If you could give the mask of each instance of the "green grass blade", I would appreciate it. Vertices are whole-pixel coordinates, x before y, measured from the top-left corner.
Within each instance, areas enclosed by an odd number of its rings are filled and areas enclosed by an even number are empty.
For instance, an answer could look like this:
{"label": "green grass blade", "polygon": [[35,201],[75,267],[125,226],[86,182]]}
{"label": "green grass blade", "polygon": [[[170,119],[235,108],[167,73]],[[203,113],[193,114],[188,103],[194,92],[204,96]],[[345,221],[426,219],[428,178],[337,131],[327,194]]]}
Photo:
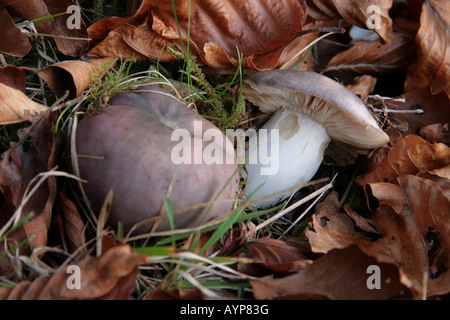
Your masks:
{"label": "green grass blade", "polygon": [[40,17],[36,18],[32,20],[27,21],[16,24],[17,28],[18,27],[26,25],[31,22],[34,23],[48,20],[59,16],[69,14],[66,12],[62,12],[57,14]]}

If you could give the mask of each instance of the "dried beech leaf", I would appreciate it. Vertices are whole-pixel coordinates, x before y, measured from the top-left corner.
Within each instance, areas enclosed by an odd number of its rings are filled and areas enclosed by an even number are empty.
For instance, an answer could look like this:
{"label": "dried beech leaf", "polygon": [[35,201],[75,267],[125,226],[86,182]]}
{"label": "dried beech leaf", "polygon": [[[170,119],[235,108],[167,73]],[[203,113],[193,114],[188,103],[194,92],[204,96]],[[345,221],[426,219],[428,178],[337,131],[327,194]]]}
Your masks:
{"label": "dried beech leaf", "polygon": [[440,123],[430,125],[422,127],[420,130],[420,135],[427,141],[431,143],[443,143],[447,145],[450,145],[450,136],[449,125],[450,121],[444,124]]}
{"label": "dried beech leaf", "polygon": [[21,91],[8,86],[0,82],[0,125],[5,125],[27,121],[43,112],[47,111],[48,107],[34,101],[29,98]]}
{"label": "dried beech leaf", "polygon": [[368,240],[362,235],[355,231],[353,222],[347,215],[339,213],[339,208],[340,206],[337,192],[331,192],[323,201],[316,206],[316,210],[311,222],[312,224],[310,228],[305,230],[305,234],[311,246],[312,252],[325,253],[335,248],[342,249],[354,243],[361,243]]}
{"label": "dried beech leaf", "polygon": [[[277,68],[286,69],[310,70],[314,71],[318,71],[318,67],[317,62],[312,52],[312,48],[310,47],[306,50],[304,50],[307,46],[319,37],[320,33],[318,32],[312,32],[304,35],[293,40],[290,44],[286,46],[281,55],[278,62]],[[316,21],[307,24],[303,26],[304,30],[312,29],[316,29],[327,26],[325,22],[320,21]],[[298,56],[296,55],[303,50],[302,54]],[[300,60],[304,60],[302,64],[299,64]]]}
{"label": "dried beech leaf", "polygon": [[[434,95],[432,95],[429,88],[421,88],[410,91],[404,93],[403,97],[398,98],[405,98],[405,102],[389,101],[385,101],[385,105],[390,109],[399,110],[409,110],[422,109],[424,112],[420,114],[414,113],[399,113],[393,112],[388,114],[388,120],[391,124],[387,131],[391,139],[391,143],[394,143],[400,136],[404,136],[408,134],[417,134],[421,128],[433,124],[440,123],[444,124],[450,122],[450,100],[445,93]],[[376,107],[383,108],[381,104]]]}
{"label": "dried beech leaf", "polygon": [[62,216],[63,223],[61,232],[64,232],[67,236],[70,248],[70,252],[74,252],[76,250],[83,252],[81,248],[83,247],[87,240],[84,237],[85,228],[85,224],[78,211],[74,203],[61,191],[58,196],[58,197],[61,202],[62,206]]}
{"label": "dried beech leaf", "polygon": [[[255,299],[321,299],[350,300],[367,300],[407,299],[413,297],[408,287],[409,282],[395,264],[382,263],[361,251],[355,244],[343,249],[334,249],[301,270],[296,274],[277,279],[269,276],[256,280],[250,281]],[[370,290],[367,285],[368,277],[367,269],[371,265],[376,265],[381,269],[380,290]]]}
{"label": "dried beech leaf", "polygon": [[67,89],[69,92],[69,98],[74,98],[79,95],[91,85],[95,79],[100,76],[114,66],[116,60],[109,58],[102,59],[92,59],[87,62],[75,60],[64,61],[46,67],[46,68],[38,70],[28,69],[36,72],[41,78],[45,80],[52,91],[61,96],[65,94]]}
{"label": "dried beech leaf", "polygon": [[425,0],[422,7],[422,11],[420,19],[420,28],[416,37],[416,43],[418,58],[417,63],[411,66],[408,71],[405,83],[405,91],[409,91],[413,89],[425,87],[430,87],[433,94],[444,92],[450,97],[450,50],[448,49],[450,44],[450,7],[448,1],[430,0]]}
{"label": "dried beech leaf", "polygon": [[12,18],[10,17],[5,8],[0,8],[0,30],[2,30],[2,35],[0,38],[0,52],[6,53],[18,57],[23,57],[28,54],[32,47],[28,39],[28,37],[17,28]]}
{"label": "dried beech leaf", "polygon": [[402,69],[406,69],[411,63],[414,56],[414,41],[409,37],[399,33],[392,33],[390,36],[390,42],[386,44],[382,44],[381,40],[371,41],[360,41],[347,50],[335,55],[328,64],[325,70],[326,72],[335,71],[352,71],[360,73],[390,73]]}
{"label": "dried beech leaf", "polygon": [[[235,68],[239,63],[239,54],[243,55],[242,67],[246,68],[262,70],[275,68],[281,55],[286,47],[297,37],[302,28],[302,24],[306,17],[306,6],[303,0],[285,0],[274,3],[266,0],[236,1],[220,1],[201,0],[191,1],[184,0],[175,2],[178,24],[175,19],[172,4],[166,1],[147,1],[143,2],[135,16],[129,19],[112,20],[117,24],[112,28],[100,20],[88,29],[89,33],[95,40],[89,54],[100,56],[111,56],[116,57],[120,55],[130,56],[134,52],[138,53],[138,59],[143,57],[157,59],[163,61],[174,60],[173,56],[163,50],[168,45],[177,47],[182,50],[178,25],[180,28],[181,36],[184,42],[190,41],[189,45],[193,53],[211,67],[221,69],[228,69]],[[188,32],[189,12],[190,20],[189,37]],[[109,33],[107,37],[103,40],[105,33]]]}
{"label": "dried beech leaf", "polygon": [[[421,234],[417,227],[412,212],[403,204],[404,209],[397,213],[388,204],[381,203],[372,217],[365,224],[372,226],[379,232],[380,237],[374,241],[364,236],[355,230],[355,225],[347,215],[338,212],[339,204],[334,195],[329,201],[334,201],[334,211],[329,205],[328,210],[318,210],[314,215],[311,227],[305,231],[313,252],[327,253],[331,250],[346,248],[352,245],[356,245],[366,254],[381,262],[398,265],[409,280],[414,289],[415,297],[419,297],[424,287],[423,278],[428,272],[428,260],[427,251]],[[405,204],[405,198],[402,193],[401,198]],[[361,220],[357,223],[361,226]]]}
{"label": "dried beech leaf", "polygon": [[450,148],[441,143],[437,144],[431,144],[427,142],[420,137],[415,135],[407,135],[406,137],[400,138],[386,156],[373,170],[362,176],[358,177],[357,181],[361,185],[374,182],[385,182],[396,183],[398,176],[408,174],[416,174],[422,170],[432,170],[450,165]]}
{"label": "dried beech leaf", "polygon": [[[86,50],[88,46],[88,41],[86,27],[83,20],[80,17],[80,24],[79,28],[68,29],[67,20],[70,16],[69,14],[65,14],[34,23],[37,31],[53,40],[62,53],[71,56],[78,56]],[[69,0],[30,0],[14,1],[0,0],[0,5],[7,5],[10,10],[16,15],[22,19],[31,20],[38,18],[67,12],[68,7],[74,3]]]}
{"label": "dried beech leaf", "polygon": [[418,228],[426,242],[428,250],[429,268],[430,277],[428,280],[428,295],[430,296],[446,294],[450,292],[450,198],[446,197],[438,185],[430,180],[409,175],[399,177],[399,182],[405,195],[407,205],[413,214]]}
{"label": "dried beech leaf", "polygon": [[357,95],[363,100],[370,94],[372,93],[375,87],[377,80],[376,78],[369,75],[365,75],[354,78],[351,84],[347,85],[346,88],[353,92],[353,93]]}
{"label": "dried beech leaf", "polygon": [[106,251],[101,257],[89,257],[83,260],[79,263],[80,289],[70,289],[67,285],[71,280],[72,271],[68,272],[68,266],[61,267],[54,274],[41,276],[33,281],[24,281],[13,287],[0,288],[0,299],[21,300],[19,299],[36,300],[89,300],[93,299],[120,300],[130,299],[130,294],[134,286],[139,264],[144,263],[144,256],[140,254],[135,253],[129,245],[120,245]]}
{"label": "dried beech leaf", "polygon": [[351,1],[329,0],[307,0],[308,10],[308,16],[315,20],[330,20],[342,18],[351,24],[366,29],[368,29],[367,23],[374,12],[367,12],[368,8],[373,5],[380,8],[380,28],[375,28],[374,30],[380,37],[384,43],[389,41],[392,30],[392,22],[389,16],[389,11],[392,5],[392,0],[355,0]]}
{"label": "dried beech leaf", "polygon": [[91,26],[88,30],[90,37],[94,39],[93,43],[100,42],[89,51],[89,55],[101,57],[120,57],[123,59],[128,59],[145,60],[150,58],[157,59],[164,62],[174,60],[174,56],[164,49],[171,44],[171,40],[167,40],[156,33],[147,22],[140,25],[135,26],[130,23],[128,19],[120,19],[113,17],[104,20],[100,20]]}
{"label": "dried beech leaf", "polygon": [[[252,260],[252,264],[256,264],[263,268],[284,274],[288,274],[300,269],[313,262],[305,258],[299,250],[283,241],[265,237],[247,243],[238,251],[237,256],[249,258]],[[251,270],[247,264],[243,263],[238,265],[238,270],[245,273],[252,274]]]}
{"label": "dried beech leaf", "polygon": [[26,89],[25,72],[19,68],[14,66],[6,66],[4,67],[0,67],[0,83],[2,83],[10,87],[21,91],[25,93]]}

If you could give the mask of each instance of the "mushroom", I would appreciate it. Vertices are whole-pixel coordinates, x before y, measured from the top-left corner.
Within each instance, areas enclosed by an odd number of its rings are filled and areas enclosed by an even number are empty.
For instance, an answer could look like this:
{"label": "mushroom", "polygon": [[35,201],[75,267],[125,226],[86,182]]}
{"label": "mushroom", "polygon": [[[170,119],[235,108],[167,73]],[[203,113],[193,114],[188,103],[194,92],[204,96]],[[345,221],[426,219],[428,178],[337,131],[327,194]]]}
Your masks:
{"label": "mushroom", "polygon": [[[82,187],[86,196],[97,211],[101,208],[108,193],[113,190],[112,203],[108,222],[115,228],[121,222],[125,231],[146,232],[152,229],[153,223],[134,229],[136,224],[161,215],[165,196],[170,198],[174,215],[174,226],[178,229],[198,226],[202,223],[227,213],[232,209],[238,186],[238,167],[236,161],[211,161],[218,159],[206,157],[209,151],[223,154],[223,159],[235,157],[233,145],[221,131],[210,122],[193,111],[172,95],[155,85],[144,85],[133,91],[119,93],[109,101],[109,106],[81,120],[76,128],[75,139],[76,152],[80,178],[86,180]],[[166,216],[158,225],[156,231],[167,231],[171,227]],[[74,163],[71,158],[68,163],[72,172],[76,172]],[[208,209],[212,202],[212,209]]]}
{"label": "mushroom", "polygon": [[[253,143],[247,151],[248,159],[253,154],[271,154],[271,167],[278,168],[278,172],[271,172],[259,161],[247,162],[243,177],[247,179],[244,196],[254,195],[252,200],[258,200],[264,197],[270,198],[255,205],[260,208],[268,208],[287,198],[293,192],[281,192],[309,182],[317,171],[322,161],[324,152],[332,139],[359,154],[367,154],[369,150],[387,145],[389,137],[381,130],[376,121],[364,104],[356,95],[337,82],[327,77],[311,71],[285,70],[269,70],[255,73],[245,80],[243,87],[243,96],[265,113],[273,115],[259,130],[257,148]],[[265,129],[267,133],[267,140],[260,130]]]}

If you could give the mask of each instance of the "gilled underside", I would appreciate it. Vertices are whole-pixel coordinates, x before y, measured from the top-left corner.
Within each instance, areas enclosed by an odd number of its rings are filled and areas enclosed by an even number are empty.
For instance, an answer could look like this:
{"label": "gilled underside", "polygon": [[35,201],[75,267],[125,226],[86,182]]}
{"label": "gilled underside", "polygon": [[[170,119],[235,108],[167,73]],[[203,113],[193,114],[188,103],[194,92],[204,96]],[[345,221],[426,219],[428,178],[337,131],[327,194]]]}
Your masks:
{"label": "gilled underside", "polygon": [[[342,106],[331,104],[328,100],[324,100],[323,96],[332,95],[333,93],[327,91],[326,86],[322,86],[321,90],[323,91],[322,97],[309,94],[303,94],[292,90],[276,87],[259,85],[255,84],[250,81],[245,81],[243,90],[246,98],[258,107],[262,112],[271,114],[277,110],[280,106],[291,109],[296,112],[309,116],[325,126],[330,137],[334,140],[353,146],[355,150],[372,149],[383,146],[388,142],[387,137],[380,129],[376,121],[362,102],[352,99]],[[342,90],[347,90],[343,86]],[[346,93],[342,95],[348,95],[349,92]]]}

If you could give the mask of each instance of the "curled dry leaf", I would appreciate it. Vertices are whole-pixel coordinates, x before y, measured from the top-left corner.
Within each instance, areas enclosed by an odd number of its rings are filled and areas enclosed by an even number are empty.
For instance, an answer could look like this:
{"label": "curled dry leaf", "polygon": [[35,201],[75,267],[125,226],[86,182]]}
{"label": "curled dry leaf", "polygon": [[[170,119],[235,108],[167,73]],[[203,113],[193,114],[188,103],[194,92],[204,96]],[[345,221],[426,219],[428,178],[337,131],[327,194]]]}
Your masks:
{"label": "curled dry leaf", "polygon": [[49,108],[28,98],[22,91],[8,86],[0,82],[0,125],[5,125],[23,122],[29,120],[38,115],[48,110]]}
{"label": "curled dry leaf", "polygon": [[240,248],[236,254],[237,256],[249,258],[252,260],[252,264],[242,263],[238,263],[238,270],[245,273],[255,275],[268,274],[267,270],[275,271],[284,274],[289,274],[306,266],[312,262],[311,260],[306,258],[297,248],[283,241],[265,237],[247,243]]}
{"label": "curled dry leaf", "polygon": [[[412,296],[408,286],[408,282],[395,264],[381,262],[363,252],[355,244],[343,249],[333,249],[325,255],[321,256],[311,264],[292,275],[277,279],[270,276],[250,281],[255,299],[325,299],[348,300],[367,300],[406,299]],[[381,269],[380,290],[370,290],[367,284],[369,275],[367,271],[370,265],[376,265]]]}
{"label": "curled dry leaf", "polygon": [[354,71],[360,73],[389,73],[401,69],[406,69],[411,63],[414,57],[414,41],[408,36],[398,33],[392,33],[390,36],[390,42],[384,45],[381,40],[371,41],[361,41],[352,46],[351,48],[338,54],[333,57],[326,67],[325,72],[336,71]]}
{"label": "curled dry leaf", "polygon": [[[318,208],[314,214],[310,228],[305,231],[313,252],[328,254],[331,250],[346,248],[352,245],[357,245],[361,251],[377,260],[377,266],[381,262],[397,265],[409,281],[402,282],[410,286],[415,298],[445,294],[450,291],[448,269],[449,258],[448,253],[448,214],[450,207],[447,199],[436,184],[432,181],[412,176],[403,176],[408,183],[401,186],[385,183],[370,184],[373,194],[379,201],[379,205],[372,217],[364,222],[350,219],[346,214],[338,212],[339,204],[336,196],[329,195],[326,200],[334,205],[325,210]],[[355,230],[356,225],[364,230],[369,225],[369,230],[373,227],[380,233],[376,241],[363,235]],[[359,216],[358,220],[365,219]],[[422,194],[423,198],[416,195]]]}
{"label": "curled dry leaf", "polygon": [[43,79],[44,79],[52,91],[61,96],[68,90],[69,92],[68,98],[72,99],[78,96],[92,84],[95,79],[105,73],[115,65],[115,59],[107,58],[102,59],[92,59],[87,62],[75,60],[64,61],[48,66],[43,69],[37,70],[26,68],[35,72]]}
{"label": "curled dry leaf", "polygon": [[27,36],[21,32],[19,28],[17,28],[13,19],[9,15],[5,8],[0,8],[0,30],[2,30],[2,35],[0,38],[0,52],[7,53],[13,56],[19,57],[23,57],[28,54],[32,47],[29,41]]}
{"label": "curled dry leaf", "polygon": [[448,48],[450,44],[450,7],[448,1],[430,0],[425,0],[422,7],[422,12],[420,18],[420,27],[416,37],[416,43],[418,59],[416,63],[409,68],[405,84],[405,91],[409,91],[413,89],[427,87],[431,88],[433,94],[444,92],[450,98],[450,52]]}
{"label": "curled dry leaf", "polygon": [[374,30],[380,37],[384,43],[389,41],[392,30],[392,22],[389,16],[389,11],[392,5],[392,0],[357,0],[351,1],[329,0],[307,0],[308,10],[308,16],[315,20],[324,20],[343,19],[349,23],[368,30],[368,21],[375,23],[372,19],[373,11],[367,10],[371,6],[375,6],[380,9],[380,23],[379,28],[375,28]]}
{"label": "curled dry leaf", "polygon": [[4,67],[0,67],[0,83],[2,83],[10,87],[21,91],[25,93],[26,89],[25,72],[19,68],[14,66],[6,66]]}
{"label": "curled dry leaf", "polygon": [[423,170],[432,170],[444,167],[450,164],[450,148],[444,144],[431,144],[416,135],[408,135],[399,139],[388,153],[384,159],[380,161],[374,169],[366,174],[357,178],[358,183],[362,185],[374,182],[383,182],[396,183],[398,176],[410,174],[414,175]]}
{"label": "curled dry leaf", "polygon": [[427,141],[431,143],[443,143],[447,145],[450,145],[450,139],[449,122],[444,123],[446,124],[439,123],[425,126],[420,129],[420,135]]}
{"label": "curled dry leaf", "polygon": [[41,276],[33,281],[24,281],[13,287],[0,287],[0,299],[29,300],[91,300],[95,299],[116,300],[123,300],[130,299],[130,294],[134,286],[139,264],[144,263],[144,256],[140,254],[135,253],[129,245],[121,245],[110,249],[98,258],[96,257],[89,257],[83,260],[78,264],[80,280],[80,289],[72,289],[68,287],[68,283],[74,283],[75,271],[67,266],[60,267],[54,274]]}
{"label": "curled dry leaf", "polygon": [[67,238],[66,242],[68,243],[69,250],[67,251],[73,252],[76,250],[83,252],[83,247],[86,242],[85,235],[85,224],[79,213],[77,208],[70,198],[61,191],[58,195],[58,200],[60,201],[62,209],[61,212],[61,218],[62,222],[59,229],[61,234],[61,238]]}
{"label": "curled dry leaf", "polygon": [[339,213],[340,206],[337,192],[331,192],[322,202],[317,205],[311,224],[311,229],[306,229],[305,232],[313,252],[325,253],[334,248],[342,249],[354,243],[365,243],[368,239],[354,230],[354,222],[347,215]]}
{"label": "curled dry leaf", "polygon": [[[335,193],[330,194],[322,203],[318,205],[310,226],[305,232],[313,252],[326,253],[335,248],[344,248],[356,243],[362,251],[380,261],[397,264],[412,283],[416,298],[446,294],[450,291],[450,243],[450,215],[450,179],[450,150],[445,144],[430,144],[418,136],[408,135],[398,141],[372,171],[358,179],[359,184],[364,185],[369,207],[374,213],[370,219],[363,218],[345,206],[346,215],[339,212],[339,202]],[[375,235],[377,239],[374,241],[356,231],[355,227]]]}
{"label": "curled dry leaf", "polygon": [[[404,230],[408,227],[408,238],[402,239],[402,233],[398,233],[403,246],[411,246],[415,244],[416,249],[407,257],[399,246],[398,250],[397,259],[403,254],[405,258],[402,267],[408,275],[426,288],[428,296],[441,295],[450,292],[450,199],[439,185],[432,180],[410,175],[403,175],[398,178],[399,186],[390,184],[390,189],[385,190],[385,184],[381,183],[369,184],[371,194],[378,199],[379,203],[394,210],[393,216],[401,217],[404,221],[399,221],[399,230]],[[422,256],[424,271],[414,274],[410,271],[417,269],[417,256]],[[424,285],[423,272],[429,275]],[[379,229],[387,228],[388,224],[378,225]],[[390,240],[381,238],[387,245]],[[410,241],[414,234],[417,241]],[[447,188],[450,183],[446,178]],[[393,194],[398,194],[398,197],[393,197]]]}
{"label": "curled dry leaf", "polygon": [[[235,68],[239,63],[239,54],[243,55],[242,67],[261,70],[266,69],[272,69],[276,66],[283,51],[298,35],[302,28],[302,24],[306,17],[306,6],[304,0],[285,0],[274,3],[266,0],[236,1],[214,1],[200,0],[190,1],[184,0],[175,2],[177,20],[175,20],[171,2],[163,1],[144,1],[135,16],[129,19],[121,19],[113,18],[97,22],[88,29],[90,37],[94,39],[89,54],[105,57],[110,56],[116,57],[120,55],[127,57],[138,52],[137,58],[151,58],[163,61],[174,60],[173,56],[163,48],[169,46],[176,46],[181,52],[182,48],[179,31],[185,45],[189,38],[189,45],[194,54],[211,67],[219,69],[226,69]],[[114,25],[110,26],[111,21]]]}
{"label": "curled dry leaf", "polygon": [[352,83],[346,86],[347,90],[348,89],[357,95],[363,100],[370,94],[371,94],[375,87],[377,80],[376,78],[369,75],[363,75],[353,79]]}

